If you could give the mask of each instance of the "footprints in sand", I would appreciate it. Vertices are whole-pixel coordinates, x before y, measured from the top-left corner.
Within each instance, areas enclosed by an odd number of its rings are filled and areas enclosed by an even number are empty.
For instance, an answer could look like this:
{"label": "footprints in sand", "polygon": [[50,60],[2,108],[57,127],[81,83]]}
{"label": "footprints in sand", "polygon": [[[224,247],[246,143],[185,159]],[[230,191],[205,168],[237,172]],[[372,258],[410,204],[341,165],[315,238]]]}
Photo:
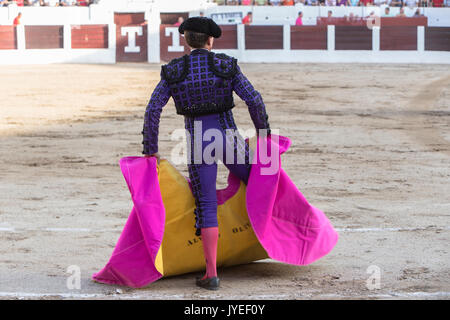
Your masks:
{"label": "footprints in sand", "polygon": [[426,274],[430,273],[430,269],[426,267],[414,267],[410,268],[406,268],[402,270],[401,275],[397,278],[400,280],[414,279],[418,279],[423,278],[423,275]]}

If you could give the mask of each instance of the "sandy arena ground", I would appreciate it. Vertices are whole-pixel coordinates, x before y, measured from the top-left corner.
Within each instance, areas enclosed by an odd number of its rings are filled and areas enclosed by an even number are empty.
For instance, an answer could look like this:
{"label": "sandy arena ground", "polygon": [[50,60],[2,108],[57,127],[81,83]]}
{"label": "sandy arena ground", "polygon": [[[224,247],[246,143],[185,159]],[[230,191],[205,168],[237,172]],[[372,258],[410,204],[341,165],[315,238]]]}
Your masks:
{"label": "sandy arena ground", "polygon": [[[194,287],[194,274],[162,279],[142,289],[134,290],[92,282],[89,276],[104,266],[108,260],[132,206],[128,190],[118,166],[119,159],[124,156],[141,155],[141,132],[145,107],[159,76],[159,65],[139,64],[99,65],[2,66],[0,76],[0,299],[50,299],[73,298],[114,299],[142,298],[153,299],[341,299],[348,298],[381,299],[450,299],[449,217],[450,211],[450,65],[242,64],[242,69],[262,94],[266,103],[271,126],[292,139],[292,147],[282,158],[284,168],[309,201],[325,212],[340,233],[339,243],[328,256],[308,266],[298,267],[267,260],[219,270],[223,289],[214,293]],[[170,132],[183,126],[183,117],[176,115],[172,100],[163,110],[160,133],[160,153],[166,157],[177,142],[170,140]],[[252,128],[245,103],[236,98],[235,118],[240,129]],[[81,266],[81,290],[66,288],[69,265]],[[369,290],[366,284],[370,265],[381,269],[380,289]],[[226,168],[220,167],[218,187],[225,186]],[[176,166],[186,175],[184,166]]]}

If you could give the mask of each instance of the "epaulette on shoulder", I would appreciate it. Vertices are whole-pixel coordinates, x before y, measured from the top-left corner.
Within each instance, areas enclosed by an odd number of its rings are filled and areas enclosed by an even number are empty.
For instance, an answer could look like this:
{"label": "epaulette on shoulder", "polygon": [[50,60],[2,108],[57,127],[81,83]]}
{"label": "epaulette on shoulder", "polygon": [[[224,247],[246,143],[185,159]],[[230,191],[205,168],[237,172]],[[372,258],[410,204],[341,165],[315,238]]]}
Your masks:
{"label": "epaulette on shoulder", "polygon": [[237,59],[233,57],[227,55],[223,53],[219,53],[209,52],[208,59],[208,63],[210,68],[213,72],[216,75],[223,78],[230,79],[236,74],[237,70]]}
{"label": "epaulette on shoulder", "polygon": [[170,84],[178,82],[183,81],[187,75],[189,71],[189,66],[188,55],[181,56],[183,57],[173,59],[167,64],[162,66],[162,73],[164,77]]}

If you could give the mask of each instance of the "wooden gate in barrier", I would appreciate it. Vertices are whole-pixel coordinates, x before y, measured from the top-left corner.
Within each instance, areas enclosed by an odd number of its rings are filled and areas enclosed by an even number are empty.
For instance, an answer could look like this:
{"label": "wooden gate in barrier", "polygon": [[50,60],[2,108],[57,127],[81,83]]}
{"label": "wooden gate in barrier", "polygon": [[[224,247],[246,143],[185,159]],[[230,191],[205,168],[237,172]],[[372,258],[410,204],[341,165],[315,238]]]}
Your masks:
{"label": "wooden gate in barrier", "polygon": [[116,25],[116,62],[146,62],[148,58],[147,39],[147,27],[143,11],[142,13],[116,13],[114,15],[114,22]]}

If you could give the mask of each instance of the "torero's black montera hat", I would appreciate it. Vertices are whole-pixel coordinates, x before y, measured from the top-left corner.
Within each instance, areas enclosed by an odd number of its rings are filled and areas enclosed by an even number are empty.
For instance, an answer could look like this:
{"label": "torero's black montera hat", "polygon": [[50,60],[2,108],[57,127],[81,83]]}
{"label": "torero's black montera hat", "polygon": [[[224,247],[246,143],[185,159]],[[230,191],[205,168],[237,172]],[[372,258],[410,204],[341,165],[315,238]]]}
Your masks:
{"label": "torero's black montera hat", "polygon": [[206,34],[215,38],[219,38],[221,35],[221,29],[212,19],[205,17],[190,17],[180,25],[178,29],[180,34],[184,34],[184,31],[190,31],[202,33]]}

